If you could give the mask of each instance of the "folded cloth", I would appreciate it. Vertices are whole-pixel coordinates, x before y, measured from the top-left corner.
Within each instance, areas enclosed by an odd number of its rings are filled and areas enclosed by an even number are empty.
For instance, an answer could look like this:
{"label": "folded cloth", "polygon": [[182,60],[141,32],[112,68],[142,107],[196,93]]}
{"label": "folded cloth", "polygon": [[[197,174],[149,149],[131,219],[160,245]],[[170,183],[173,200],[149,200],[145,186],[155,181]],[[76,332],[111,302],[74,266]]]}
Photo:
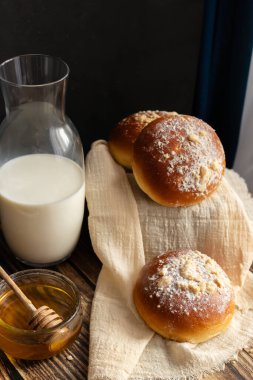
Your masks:
{"label": "folded cloth", "polygon": [[[86,159],[86,195],[89,212],[89,231],[94,250],[103,264],[98,280],[92,307],[90,327],[89,380],[172,379],[199,378],[202,374],[220,370],[229,359],[248,343],[253,334],[253,276],[249,271],[253,258],[253,202],[247,191],[245,183],[235,172],[228,170],[218,190],[209,198],[197,205],[185,208],[172,208],[160,206],[151,200],[140,190],[131,174],[126,174],[125,170],[112,159],[105,141],[99,140],[94,143]],[[205,253],[216,260],[228,274],[235,289],[237,309],[231,324],[227,331],[202,344],[179,343],[167,340],[159,336],[149,329],[139,317],[135,309],[132,298],[132,291],[140,269],[149,258],[171,249],[188,247]]]}

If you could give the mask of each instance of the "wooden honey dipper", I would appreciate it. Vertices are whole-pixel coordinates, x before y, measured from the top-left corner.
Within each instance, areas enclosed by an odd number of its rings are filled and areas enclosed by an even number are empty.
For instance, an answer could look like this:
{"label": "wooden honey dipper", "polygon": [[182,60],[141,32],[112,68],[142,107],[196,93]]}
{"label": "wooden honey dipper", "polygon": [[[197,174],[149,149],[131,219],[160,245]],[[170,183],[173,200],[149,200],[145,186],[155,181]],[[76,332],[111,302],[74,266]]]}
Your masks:
{"label": "wooden honey dipper", "polygon": [[47,328],[51,328],[56,326],[63,322],[63,318],[58,315],[54,310],[45,305],[42,306],[37,309],[30,300],[26,296],[22,291],[12,279],[5,271],[0,265],[0,275],[12,289],[30,314],[30,318],[29,323],[30,328],[34,330],[39,330]]}

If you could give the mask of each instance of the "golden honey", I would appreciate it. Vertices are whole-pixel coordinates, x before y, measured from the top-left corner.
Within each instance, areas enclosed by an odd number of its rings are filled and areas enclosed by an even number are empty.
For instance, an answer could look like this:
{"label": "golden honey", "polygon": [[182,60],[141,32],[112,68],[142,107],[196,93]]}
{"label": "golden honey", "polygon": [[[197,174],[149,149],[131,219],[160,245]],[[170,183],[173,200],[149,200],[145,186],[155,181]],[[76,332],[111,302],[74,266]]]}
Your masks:
{"label": "golden honey", "polygon": [[[67,319],[69,316],[72,303],[70,296],[66,292],[61,289],[52,286],[32,284],[33,285],[28,285],[20,286],[21,289],[37,308],[41,306],[46,305],[56,311],[56,313],[63,317],[63,319]],[[0,319],[2,320],[11,326],[22,329],[29,329],[28,322],[29,317],[27,310],[14,293],[11,290],[4,293],[0,299]]]}
{"label": "golden honey", "polygon": [[[66,277],[61,275],[56,272],[41,269],[39,270],[27,270],[16,274],[16,282],[21,289],[37,308],[43,305],[47,305],[63,318],[63,323],[52,329],[48,329],[35,331],[29,329],[29,315],[26,310],[13,291],[12,292],[5,283],[0,290],[0,348],[7,353],[17,358],[30,359],[30,360],[47,358],[56,354],[73,342],[81,329],[82,321],[81,305],[76,288]],[[35,277],[32,273],[36,273]]]}

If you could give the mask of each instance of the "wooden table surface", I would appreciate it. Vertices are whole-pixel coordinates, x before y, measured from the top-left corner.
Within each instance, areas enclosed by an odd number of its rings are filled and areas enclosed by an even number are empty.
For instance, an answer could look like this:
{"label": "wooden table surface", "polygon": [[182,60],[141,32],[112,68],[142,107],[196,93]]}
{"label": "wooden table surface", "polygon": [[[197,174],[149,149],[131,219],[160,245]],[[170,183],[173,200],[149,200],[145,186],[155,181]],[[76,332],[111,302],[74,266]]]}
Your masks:
{"label": "wooden table surface", "polygon": [[[70,259],[59,265],[51,268],[64,274],[74,281],[82,294],[84,314],[83,326],[80,334],[76,341],[66,350],[57,356],[47,360],[39,361],[30,361],[16,360],[8,356],[0,350],[0,380],[20,380],[24,379],[31,380],[65,380],[70,379],[83,380],[87,379],[88,362],[89,352],[89,325],[91,306],[97,279],[101,266],[100,262],[94,253],[91,246],[87,225],[87,213],[84,220],[81,236],[78,244]],[[227,364],[223,371],[206,378],[209,380],[219,379],[220,380],[227,379],[231,380],[236,379],[253,379],[253,343],[252,347],[242,350],[238,356],[238,360],[233,360]],[[28,269],[13,257],[8,248],[1,234],[0,235],[0,263],[10,274],[23,269]]]}

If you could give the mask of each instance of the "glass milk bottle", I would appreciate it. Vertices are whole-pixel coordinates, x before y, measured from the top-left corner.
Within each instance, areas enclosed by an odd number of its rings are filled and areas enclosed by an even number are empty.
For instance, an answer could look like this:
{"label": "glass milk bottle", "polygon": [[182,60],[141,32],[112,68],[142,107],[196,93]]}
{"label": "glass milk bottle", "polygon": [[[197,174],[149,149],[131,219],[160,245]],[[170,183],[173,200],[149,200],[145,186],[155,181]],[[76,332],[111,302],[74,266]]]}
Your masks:
{"label": "glass milk bottle", "polygon": [[45,55],[33,54],[15,57],[5,62],[0,65],[0,82],[6,110],[6,116],[0,127],[0,217],[3,234],[10,248],[17,258],[26,264],[39,267],[53,265],[64,260],[70,255],[78,240],[83,219],[85,191],[83,150],[80,138],[72,122],[65,114],[65,102],[66,84],[69,73],[69,67],[60,59]]}

